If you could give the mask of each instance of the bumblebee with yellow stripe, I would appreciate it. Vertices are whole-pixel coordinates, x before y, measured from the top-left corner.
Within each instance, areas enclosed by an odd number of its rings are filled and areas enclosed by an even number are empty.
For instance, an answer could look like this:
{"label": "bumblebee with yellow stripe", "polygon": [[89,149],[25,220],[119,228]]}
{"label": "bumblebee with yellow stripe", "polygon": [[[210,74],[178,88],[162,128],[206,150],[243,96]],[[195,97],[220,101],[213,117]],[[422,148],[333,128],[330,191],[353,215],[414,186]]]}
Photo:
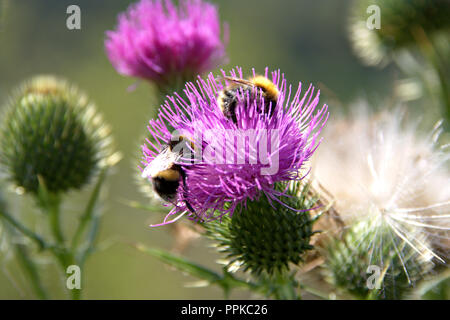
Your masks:
{"label": "bumblebee with yellow stripe", "polygon": [[[171,140],[162,150],[147,166],[142,173],[142,177],[151,179],[154,191],[164,200],[177,206],[178,190],[182,181],[185,193],[184,197],[185,199],[187,194],[186,181],[186,176],[184,171],[181,166],[177,162],[185,155],[183,151],[188,150],[186,144],[189,142],[192,148],[194,144],[185,137],[181,135],[177,141]],[[188,201],[185,201],[186,206],[191,212],[195,213],[194,209]]]}
{"label": "bumblebee with yellow stripe", "polygon": [[244,94],[240,97],[246,97],[247,93],[249,94],[250,98],[255,98],[259,99],[261,96],[264,100],[264,108],[263,113],[268,113],[272,114],[276,106],[278,98],[280,93],[276,85],[269,79],[263,76],[258,75],[247,80],[238,78],[226,76],[222,78],[232,83],[218,94],[218,105],[224,115],[235,123],[237,123],[236,110],[239,95]]}

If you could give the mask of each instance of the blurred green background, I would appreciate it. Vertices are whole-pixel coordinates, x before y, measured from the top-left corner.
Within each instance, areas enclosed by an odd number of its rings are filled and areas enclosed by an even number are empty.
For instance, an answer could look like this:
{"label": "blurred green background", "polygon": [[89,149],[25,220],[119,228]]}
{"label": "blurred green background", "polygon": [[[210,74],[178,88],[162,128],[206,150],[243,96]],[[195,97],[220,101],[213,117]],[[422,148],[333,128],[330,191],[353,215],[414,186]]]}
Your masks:
{"label": "blurred green background", "polygon": [[[12,89],[25,79],[36,74],[53,74],[62,76],[79,85],[96,103],[108,122],[112,125],[118,148],[125,156],[108,182],[109,189],[100,233],[100,250],[89,258],[85,271],[86,281],[83,291],[86,299],[222,299],[222,292],[215,288],[186,288],[185,283],[194,280],[171,270],[158,261],[137,251],[131,244],[138,241],[154,247],[170,249],[174,243],[169,227],[149,228],[149,224],[161,221],[161,214],[131,208],[122,202],[126,200],[149,201],[139,191],[134,177],[138,163],[141,141],[150,112],[157,100],[149,84],[141,82],[135,91],[128,92],[127,88],[136,80],[119,76],[106,58],[103,43],[106,31],[115,27],[117,14],[125,10],[132,1],[22,0],[0,0],[0,101],[4,103]],[[259,72],[263,72],[265,66],[282,70],[290,83],[312,83],[322,89],[321,103],[329,103],[331,115],[339,113],[341,108],[361,95],[375,103],[392,94],[392,86],[398,72],[393,66],[383,68],[371,68],[363,66],[352,52],[347,35],[347,23],[350,0],[287,1],[257,0],[225,0],[212,2],[218,3],[221,18],[230,25],[230,40],[228,48],[229,64],[221,67],[228,69],[238,65],[248,74],[253,66]],[[32,292],[15,263],[7,251],[0,253],[0,299],[33,298]],[[183,254],[190,259],[218,269],[214,261],[220,257],[202,240],[193,243]],[[45,282],[51,283],[50,292],[57,292],[56,298],[65,298],[62,277],[52,264],[43,267]],[[78,204],[85,200],[89,190],[72,195],[72,200],[66,204],[65,228],[70,231]],[[81,30],[67,30],[66,25],[66,7],[75,3],[81,7]],[[23,197],[15,197],[9,194],[11,205],[26,209],[30,202]],[[246,292],[236,292],[230,298],[251,298]],[[26,217],[32,222],[40,217]]]}

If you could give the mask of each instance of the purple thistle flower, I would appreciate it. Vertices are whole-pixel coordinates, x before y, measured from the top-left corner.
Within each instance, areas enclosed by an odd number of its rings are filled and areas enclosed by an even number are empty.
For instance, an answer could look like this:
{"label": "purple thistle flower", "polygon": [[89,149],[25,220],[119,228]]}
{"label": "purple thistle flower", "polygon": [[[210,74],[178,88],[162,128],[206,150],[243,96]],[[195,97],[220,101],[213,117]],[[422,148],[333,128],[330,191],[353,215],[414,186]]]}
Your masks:
{"label": "purple thistle flower", "polygon": [[[271,73],[271,79],[279,91],[278,101],[271,112],[261,113],[265,106],[261,89],[257,98],[243,91],[239,94],[236,109],[236,123],[225,117],[218,104],[218,93],[226,87],[210,73],[206,81],[199,77],[196,83],[188,83],[184,91],[187,101],[176,93],[161,106],[158,118],[149,122],[148,129],[156,142],[147,139],[147,144],[142,146],[143,154],[142,167],[147,168],[174,135],[170,128],[175,128],[177,134],[190,138],[194,145],[192,149],[194,157],[185,154],[177,163],[185,173],[185,183],[180,183],[177,202],[162,224],[173,222],[188,211],[187,202],[194,209],[195,214],[191,212],[190,217],[196,220],[201,219],[205,221],[218,218],[225,214],[232,215],[239,203],[245,206],[247,200],[254,201],[264,194],[269,200],[280,201],[279,197],[287,194],[275,190],[274,183],[302,179],[307,173],[303,172],[305,162],[309,159],[320,143],[318,136],[328,117],[326,105],[314,113],[319,100],[320,90],[316,94],[311,84],[302,98],[300,82],[296,91],[289,85],[279,71]],[[232,77],[242,78],[242,70],[238,68],[230,73]],[[168,221],[174,214],[179,214],[178,218]],[[268,68],[264,74],[268,78]]]}
{"label": "purple thistle flower", "polygon": [[170,0],[163,1],[159,0],[142,0],[128,7],[127,12],[119,15],[117,29],[106,33],[105,47],[108,58],[119,73],[123,75],[141,78],[156,82],[159,86],[166,86],[179,82],[192,79],[197,75],[208,71],[216,67],[226,59],[225,46],[220,37],[220,24],[217,9],[214,5],[198,0],[180,0],[178,9]]}

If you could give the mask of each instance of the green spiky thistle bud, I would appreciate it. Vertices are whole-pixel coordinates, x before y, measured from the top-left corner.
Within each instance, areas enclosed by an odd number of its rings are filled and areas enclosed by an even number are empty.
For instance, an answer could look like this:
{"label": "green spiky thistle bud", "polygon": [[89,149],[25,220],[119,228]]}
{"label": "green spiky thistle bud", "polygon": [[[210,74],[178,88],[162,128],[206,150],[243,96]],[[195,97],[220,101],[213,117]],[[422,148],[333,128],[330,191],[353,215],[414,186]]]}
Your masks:
{"label": "green spiky thistle bud", "polygon": [[[350,19],[350,35],[355,51],[362,60],[369,65],[375,65],[379,63],[391,53],[396,50],[409,47],[418,41],[422,34],[431,35],[438,31],[447,32],[450,28],[450,1],[446,0],[372,0],[358,1],[354,3]],[[370,24],[371,15],[376,13],[373,11],[366,12],[371,5],[377,5],[380,11],[380,28],[368,29],[367,24],[368,19]]]}
{"label": "green spiky thistle bud", "polygon": [[111,153],[111,139],[109,135],[110,131],[96,111],[94,104],[82,93],[76,88],[65,81],[51,76],[39,76],[31,79],[23,84],[11,98],[3,116],[0,132],[0,165],[7,178],[17,186],[19,190],[35,194],[38,190],[40,180],[44,182],[48,191],[57,194],[73,189],[79,189],[88,183],[99,167],[105,165]]}
{"label": "green spiky thistle bud", "polygon": [[[232,271],[240,267],[245,271],[249,271],[255,275],[265,274],[270,276],[276,272],[283,272],[289,270],[289,263],[298,264],[302,261],[302,255],[313,247],[310,244],[310,239],[313,234],[312,227],[314,221],[307,210],[313,208],[316,200],[308,195],[308,186],[304,187],[300,182],[293,182],[288,185],[287,194],[291,197],[284,197],[280,199],[284,204],[273,201],[271,205],[266,196],[261,196],[257,201],[247,202],[246,206],[237,209],[230,219],[228,215],[219,220],[204,223],[208,236],[215,241],[219,251],[225,254],[228,262],[227,269]],[[286,184],[279,184],[275,187],[280,191],[286,190]],[[297,211],[291,210],[287,206],[295,209],[304,211]]]}
{"label": "green spiky thistle bud", "polygon": [[357,223],[347,230],[341,239],[333,239],[327,249],[327,257],[325,265],[328,280],[339,288],[358,298],[367,299],[399,299],[414,286],[415,282],[432,266],[426,261],[406,242],[399,238],[384,222],[365,220]]}

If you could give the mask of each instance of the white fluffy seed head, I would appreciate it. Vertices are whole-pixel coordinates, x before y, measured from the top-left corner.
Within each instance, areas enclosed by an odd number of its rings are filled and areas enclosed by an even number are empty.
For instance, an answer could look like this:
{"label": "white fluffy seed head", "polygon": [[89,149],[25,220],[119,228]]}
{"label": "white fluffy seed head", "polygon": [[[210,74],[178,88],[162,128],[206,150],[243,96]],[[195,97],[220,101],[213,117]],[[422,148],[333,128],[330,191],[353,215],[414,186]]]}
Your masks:
{"label": "white fluffy seed head", "polygon": [[390,227],[393,234],[415,250],[425,260],[446,261],[450,246],[450,173],[448,169],[449,150],[438,145],[440,122],[427,134],[420,135],[418,124],[405,123],[405,111],[399,108],[374,115],[370,114],[367,107],[363,105],[356,105],[353,110],[365,110],[349,119],[331,121],[325,130],[323,143],[316,153],[313,162],[313,177],[334,196],[334,206],[346,224],[350,225],[356,221],[368,218],[377,219]]}

